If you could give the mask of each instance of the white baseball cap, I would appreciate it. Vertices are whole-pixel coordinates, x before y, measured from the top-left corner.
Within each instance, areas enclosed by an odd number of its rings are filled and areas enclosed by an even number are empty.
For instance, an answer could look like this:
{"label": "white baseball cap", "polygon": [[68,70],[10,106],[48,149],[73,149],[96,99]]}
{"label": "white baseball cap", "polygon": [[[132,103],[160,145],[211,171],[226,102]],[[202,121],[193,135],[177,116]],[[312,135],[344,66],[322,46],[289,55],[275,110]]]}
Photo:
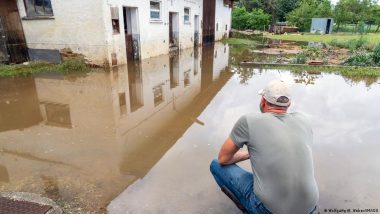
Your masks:
{"label": "white baseball cap", "polygon": [[259,91],[259,95],[262,95],[266,101],[272,104],[279,106],[286,107],[290,105],[291,97],[291,95],[290,90],[288,86],[283,80],[278,79],[272,81],[263,89]]}

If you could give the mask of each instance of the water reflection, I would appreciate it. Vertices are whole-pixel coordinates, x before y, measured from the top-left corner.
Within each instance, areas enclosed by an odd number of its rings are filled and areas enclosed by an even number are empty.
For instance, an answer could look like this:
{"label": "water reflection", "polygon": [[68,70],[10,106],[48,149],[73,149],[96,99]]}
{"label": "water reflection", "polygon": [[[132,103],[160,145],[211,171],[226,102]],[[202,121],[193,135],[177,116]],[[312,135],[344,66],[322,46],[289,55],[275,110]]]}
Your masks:
{"label": "water reflection", "polygon": [[[296,111],[303,112],[311,121],[314,131],[314,153],[315,171],[320,193],[319,210],[339,208],[358,208],[365,209],[371,207],[376,209],[380,195],[376,190],[380,187],[380,183],[377,178],[380,174],[379,168],[378,153],[380,148],[378,143],[380,124],[379,102],[372,102],[380,96],[380,88],[378,84],[372,85],[372,89],[368,90],[363,82],[353,85],[348,84],[341,76],[330,74],[300,74],[282,70],[269,70],[261,71],[253,68],[253,78],[248,79],[246,84],[241,84],[240,77],[236,75],[228,81],[197,118],[202,124],[193,123],[173,146],[145,176],[143,180],[136,182],[114,200],[108,207],[111,214],[121,212],[137,213],[142,212],[151,213],[159,211],[163,213],[179,213],[190,210],[191,213],[239,213],[232,202],[223,195],[209,172],[208,164],[216,155],[236,120],[243,114],[253,112],[259,112],[258,104],[261,98],[256,93],[270,81],[276,78],[282,78],[291,84],[293,95],[293,102],[290,112]],[[249,161],[240,164],[250,171]],[[169,205],[162,203],[162,197],[167,201],[175,202]],[[142,199],[146,202],[142,207],[140,203]],[[357,111],[364,108],[366,111]]]}
{"label": "water reflection", "polygon": [[[193,123],[203,124],[197,117],[232,75],[228,70],[228,45],[219,44],[214,47],[183,51],[177,56],[165,55],[118,67],[114,67],[107,73],[102,71],[89,73],[85,76],[42,75],[34,78],[1,79],[0,106],[1,111],[0,124],[0,191],[25,191],[38,193],[54,199],[62,199],[75,207],[84,209],[86,212],[103,213],[106,205],[130,184],[143,177],[174,144]],[[200,62],[204,57],[210,58],[207,65]],[[220,52],[219,56],[215,56],[215,52]]]}

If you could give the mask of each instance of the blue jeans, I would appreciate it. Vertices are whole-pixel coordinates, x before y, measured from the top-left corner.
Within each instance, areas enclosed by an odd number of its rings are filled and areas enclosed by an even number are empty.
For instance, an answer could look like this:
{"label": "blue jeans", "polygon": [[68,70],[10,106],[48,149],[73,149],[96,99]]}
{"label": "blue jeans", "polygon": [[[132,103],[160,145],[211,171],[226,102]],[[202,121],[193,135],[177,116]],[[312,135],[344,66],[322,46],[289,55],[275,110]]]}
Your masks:
{"label": "blue jeans", "polygon": [[248,213],[257,214],[271,214],[271,213],[254,193],[253,190],[253,174],[244,170],[235,164],[227,165],[220,165],[215,158],[211,163],[210,170],[214,177],[217,183],[221,188],[225,188],[231,192],[234,196],[247,211]]}
{"label": "blue jeans", "polygon": [[[253,191],[253,174],[244,170],[235,164],[227,165],[220,165],[215,158],[211,163],[210,170],[214,177],[217,183],[222,189],[224,188],[228,190],[240,203],[246,209],[248,213],[253,214],[272,214],[264,205],[256,195]],[[316,205],[310,212],[310,214],[316,212]]]}

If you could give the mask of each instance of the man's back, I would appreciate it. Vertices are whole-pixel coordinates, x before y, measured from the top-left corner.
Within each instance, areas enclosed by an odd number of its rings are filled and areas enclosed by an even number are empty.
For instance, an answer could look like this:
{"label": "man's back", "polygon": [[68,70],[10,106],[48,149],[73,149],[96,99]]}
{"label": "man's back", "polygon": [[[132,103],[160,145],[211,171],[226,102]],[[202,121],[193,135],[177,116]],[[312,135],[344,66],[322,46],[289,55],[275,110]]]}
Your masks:
{"label": "man's back", "polygon": [[286,114],[263,113],[265,114],[249,114],[239,119],[231,133],[230,137],[237,146],[241,148],[244,144],[247,145],[253,170],[254,190],[255,193],[268,209],[277,214],[298,213],[308,213],[316,204],[318,200],[318,190],[314,175],[312,155],[312,131],[309,125],[302,115],[297,113]]}

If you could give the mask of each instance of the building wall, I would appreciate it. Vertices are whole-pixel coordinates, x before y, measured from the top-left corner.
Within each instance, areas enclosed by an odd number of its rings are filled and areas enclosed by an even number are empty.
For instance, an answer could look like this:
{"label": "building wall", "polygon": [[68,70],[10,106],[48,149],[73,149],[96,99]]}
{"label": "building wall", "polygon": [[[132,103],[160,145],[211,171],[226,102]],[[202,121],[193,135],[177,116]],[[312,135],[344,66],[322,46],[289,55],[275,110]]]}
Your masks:
{"label": "building wall", "polygon": [[[141,59],[144,59],[168,53],[169,51],[169,12],[177,12],[179,19],[179,48],[182,49],[193,47],[194,43],[194,15],[199,15],[199,26],[200,26],[202,14],[201,12],[202,6],[202,0],[161,0],[161,21],[152,21],[150,18],[150,1],[146,0],[109,0],[105,12],[105,18],[107,34],[107,40],[110,45],[109,58],[112,53],[116,53],[118,61],[118,64],[126,64],[126,48],[123,18],[123,7],[128,7],[137,8],[138,12],[138,29],[140,36],[140,53]],[[112,31],[110,7],[118,7],[120,20],[120,34],[113,35]],[[190,8],[190,23],[184,23],[184,8],[186,7]]]}
{"label": "building wall", "polygon": [[[137,32],[140,37],[140,57],[143,59],[169,53],[169,12],[174,12],[178,13],[179,29],[179,48],[184,49],[194,47],[195,15],[198,15],[199,37],[199,44],[202,40],[202,14],[203,0],[158,0],[161,4],[161,21],[152,21],[150,18],[150,0],[90,0],[77,1],[71,0],[60,1],[58,0],[51,0],[54,16],[50,19],[33,19],[31,20],[23,19],[22,22],[27,43],[29,48],[42,49],[55,49],[60,50],[64,48],[71,48],[74,52],[83,54],[94,63],[99,64],[107,63],[112,64],[112,58],[116,56],[117,64],[127,64],[126,46],[124,28],[123,7],[137,8]],[[219,40],[228,35],[230,29],[231,17],[231,8],[223,4],[223,0],[216,0],[216,19],[215,23],[218,27],[215,36],[215,40]],[[114,33],[112,25],[111,7],[116,7],[119,15],[119,33]],[[17,0],[21,18],[26,17],[25,5],[23,0]],[[190,23],[184,23],[184,7],[190,8]]]}
{"label": "building wall", "polygon": [[23,0],[18,0],[17,2],[28,47],[28,48],[45,49],[56,49],[60,50],[64,48],[70,48],[75,52],[81,53],[83,54],[96,63],[102,64],[106,58],[107,54],[107,48],[105,36],[106,29],[102,13],[103,9],[103,0],[80,1],[74,0],[67,0],[63,1],[59,0],[51,0],[54,16],[50,19],[36,19],[26,20],[26,10]]}
{"label": "building wall", "polygon": [[231,29],[231,16],[232,10],[228,5],[224,5],[223,0],[216,0],[216,6],[215,25],[215,41],[218,41],[224,38],[224,37],[228,37],[230,29]]}

